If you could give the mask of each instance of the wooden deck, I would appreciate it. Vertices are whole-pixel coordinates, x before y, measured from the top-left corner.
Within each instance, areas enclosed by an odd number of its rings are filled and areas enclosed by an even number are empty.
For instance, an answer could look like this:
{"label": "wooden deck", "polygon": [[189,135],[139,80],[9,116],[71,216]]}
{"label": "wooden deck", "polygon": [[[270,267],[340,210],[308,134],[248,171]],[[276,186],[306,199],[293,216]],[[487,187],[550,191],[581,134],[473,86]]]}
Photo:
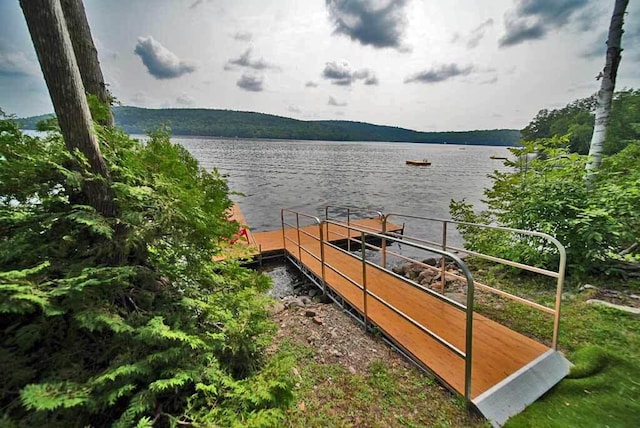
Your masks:
{"label": "wooden deck", "polygon": [[[282,229],[264,232],[254,232],[253,237],[257,246],[264,255],[275,253],[283,253],[284,249],[284,242]],[[328,233],[325,227],[325,239],[331,242],[336,242],[345,241],[350,233],[347,228],[331,224],[328,227]],[[351,222],[352,225],[378,233],[382,233],[382,224],[380,220],[376,218],[368,218],[366,219],[355,220]],[[319,235],[319,225],[304,226],[300,228],[302,237],[307,233],[315,236]],[[388,224],[388,232],[399,233],[402,231],[402,226],[393,224]],[[296,229],[285,229],[288,231],[292,231]],[[352,231],[350,236],[354,237]]]}
{"label": "wooden deck", "polygon": [[[385,301],[461,350],[465,351],[466,314],[461,310],[374,266],[368,265],[364,268],[359,259],[324,243],[325,283],[360,312],[364,314],[365,300],[363,290],[337,273],[339,271],[358,284],[362,284],[364,269],[368,291],[377,297],[370,295],[366,298],[367,316],[374,323],[389,337],[427,367],[454,390],[464,395],[464,382],[465,364],[464,360],[385,305],[380,300]],[[472,400],[548,352],[549,348],[529,338],[478,314],[473,314]],[[321,262],[314,257],[320,258],[320,242],[313,237],[300,233],[300,241],[304,250],[298,251],[298,232],[289,228],[285,232],[287,237],[285,250],[291,257],[298,259],[301,253],[301,263],[319,278],[321,274]],[[310,234],[317,237],[317,228],[308,230]],[[276,232],[282,243],[282,230]],[[263,236],[255,236],[259,242]]]}

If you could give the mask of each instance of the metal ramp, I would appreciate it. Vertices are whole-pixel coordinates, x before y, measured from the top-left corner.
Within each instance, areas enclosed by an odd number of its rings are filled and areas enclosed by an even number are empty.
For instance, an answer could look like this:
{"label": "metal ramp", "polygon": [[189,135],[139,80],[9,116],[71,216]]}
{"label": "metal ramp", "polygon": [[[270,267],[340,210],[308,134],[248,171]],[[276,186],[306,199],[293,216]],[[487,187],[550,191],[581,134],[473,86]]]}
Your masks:
{"label": "metal ramp", "polygon": [[[466,398],[469,404],[479,410],[495,426],[500,426],[550,389],[567,375],[571,364],[556,349],[560,306],[557,300],[554,310],[512,295],[515,300],[541,310],[554,316],[553,346],[549,347],[512,330],[473,311],[474,291],[477,287],[491,292],[491,287],[476,282],[465,263],[445,245],[428,245],[416,239],[385,231],[385,223],[389,215],[383,217],[382,233],[359,227],[350,221],[343,222],[328,217],[323,222],[313,216],[284,209],[282,213],[282,237],[286,257],[330,297],[367,328],[374,328],[382,333],[386,340],[418,365],[434,374],[445,386]],[[390,251],[388,247],[393,241],[440,256],[457,265],[462,275],[450,272],[444,266],[430,268],[440,271],[443,281],[451,277],[466,282],[466,304],[462,304],[386,269],[387,259],[396,256],[413,263],[422,263]],[[562,268],[557,272],[529,267],[532,271],[558,279],[558,300],[560,298],[564,269],[564,249],[558,242]],[[339,247],[326,239],[338,227],[358,250],[354,251]],[[494,261],[526,269],[526,265],[486,256]],[[535,232],[515,231],[540,237],[547,239],[546,235]],[[494,290],[503,297],[512,296],[502,290]],[[447,219],[443,239],[446,243],[446,225],[453,222]],[[289,222],[291,216],[295,216],[295,222]]]}

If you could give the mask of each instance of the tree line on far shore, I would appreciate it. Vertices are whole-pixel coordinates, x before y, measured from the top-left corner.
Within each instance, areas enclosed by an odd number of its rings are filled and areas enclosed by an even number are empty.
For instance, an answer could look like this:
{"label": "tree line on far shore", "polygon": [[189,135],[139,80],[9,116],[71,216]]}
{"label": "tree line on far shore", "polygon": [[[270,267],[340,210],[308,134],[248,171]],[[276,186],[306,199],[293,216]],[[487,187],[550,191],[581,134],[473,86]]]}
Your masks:
{"label": "tree line on far shore", "polygon": [[[168,125],[173,135],[209,136],[231,138],[293,139],[308,140],[349,141],[378,141],[432,143],[509,146],[517,145],[520,138],[519,130],[507,129],[437,132],[421,132],[404,128],[349,121],[305,121],[262,113],[212,109],[149,109],[126,106],[117,106],[112,109],[116,124],[128,133],[137,134],[144,134],[154,130],[163,125]],[[35,129],[38,122],[53,115],[41,115],[18,120],[24,129]]]}

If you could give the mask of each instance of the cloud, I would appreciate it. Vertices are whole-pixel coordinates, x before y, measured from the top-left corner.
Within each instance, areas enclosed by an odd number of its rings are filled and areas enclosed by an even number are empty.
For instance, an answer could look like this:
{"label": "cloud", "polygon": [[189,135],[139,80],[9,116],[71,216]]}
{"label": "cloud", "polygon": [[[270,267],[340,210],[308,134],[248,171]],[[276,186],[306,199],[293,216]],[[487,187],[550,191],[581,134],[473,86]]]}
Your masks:
{"label": "cloud", "polygon": [[311,81],[307,81],[305,85],[305,87],[314,88],[318,87],[318,84],[315,82]]}
{"label": "cloud", "polygon": [[288,107],[288,111],[294,113],[299,113],[302,111],[296,106],[292,105]]}
{"label": "cloud", "polygon": [[162,45],[151,36],[139,37],[135,48],[134,53],[140,57],[148,72],[157,79],[169,79],[176,78],[188,73],[195,71],[196,67],[190,62],[179,59],[174,53],[170,51]]}
{"label": "cloud", "polygon": [[404,81],[404,83],[425,83],[430,84],[445,81],[458,76],[468,76],[475,68],[471,65],[460,67],[458,64],[452,63],[450,64],[446,64],[423,71],[419,72],[407,77]]}
{"label": "cloud", "polygon": [[230,59],[224,67],[224,70],[233,70],[237,67],[251,68],[255,70],[274,69],[278,69],[278,67],[270,64],[266,62],[263,58],[257,59],[252,59],[252,48],[248,48],[239,58],[235,59]]}
{"label": "cloud", "polygon": [[23,52],[0,52],[0,76],[11,77],[23,77],[37,74],[38,68],[36,64],[28,59]]}
{"label": "cloud", "polygon": [[338,107],[342,107],[347,106],[347,103],[345,102],[340,102],[336,100],[333,96],[329,96],[328,103],[328,105]]}
{"label": "cloud", "polygon": [[363,80],[366,85],[378,85],[378,79],[373,71],[365,68],[353,71],[350,65],[347,61],[336,61],[334,62],[327,62],[322,73],[322,77],[332,82],[332,84],[342,86],[349,86],[359,80]]}
{"label": "cloud", "polygon": [[194,98],[185,93],[182,93],[181,95],[176,98],[176,104],[184,106],[191,106],[195,104],[195,102]]}
{"label": "cloud", "polygon": [[493,26],[493,19],[489,18],[477,27],[472,30],[466,42],[467,49],[472,49],[477,47],[484,36],[487,28]]}
{"label": "cloud", "polygon": [[263,77],[258,75],[244,73],[241,77],[237,82],[237,86],[245,90],[255,92],[259,92],[263,91]]}
{"label": "cloud", "polygon": [[252,37],[252,33],[244,31],[239,31],[234,34],[233,39],[239,41],[247,42],[251,41]]}
{"label": "cloud", "polygon": [[585,7],[589,4],[589,0],[518,0],[516,8],[505,13],[505,34],[499,39],[499,47],[506,47],[516,45],[529,40],[536,40],[544,38],[548,32],[566,26],[575,18],[582,32],[591,28],[593,20],[589,19],[590,11]]}
{"label": "cloud", "polygon": [[378,48],[390,48],[402,49],[401,39],[407,22],[405,10],[406,0],[389,0],[385,2],[356,0],[326,0],[326,4],[332,22],[334,26],[334,34],[343,34],[364,45],[368,45]]}

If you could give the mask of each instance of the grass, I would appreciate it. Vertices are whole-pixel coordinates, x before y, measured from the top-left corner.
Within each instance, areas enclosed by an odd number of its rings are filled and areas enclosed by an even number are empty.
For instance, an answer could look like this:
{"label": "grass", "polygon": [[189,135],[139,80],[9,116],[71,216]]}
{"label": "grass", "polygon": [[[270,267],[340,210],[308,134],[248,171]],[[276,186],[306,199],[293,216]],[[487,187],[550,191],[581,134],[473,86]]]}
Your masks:
{"label": "grass", "polygon": [[296,390],[296,403],[288,412],[284,426],[297,427],[479,427],[487,426],[480,416],[468,411],[463,400],[456,396],[452,395],[426,374],[413,367],[402,364],[390,364],[380,361],[373,361],[364,373],[351,373],[346,367],[336,364],[322,364],[314,362],[312,357],[314,351],[306,345],[286,340],[279,345],[280,351],[291,352],[298,361],[299,379]]}

